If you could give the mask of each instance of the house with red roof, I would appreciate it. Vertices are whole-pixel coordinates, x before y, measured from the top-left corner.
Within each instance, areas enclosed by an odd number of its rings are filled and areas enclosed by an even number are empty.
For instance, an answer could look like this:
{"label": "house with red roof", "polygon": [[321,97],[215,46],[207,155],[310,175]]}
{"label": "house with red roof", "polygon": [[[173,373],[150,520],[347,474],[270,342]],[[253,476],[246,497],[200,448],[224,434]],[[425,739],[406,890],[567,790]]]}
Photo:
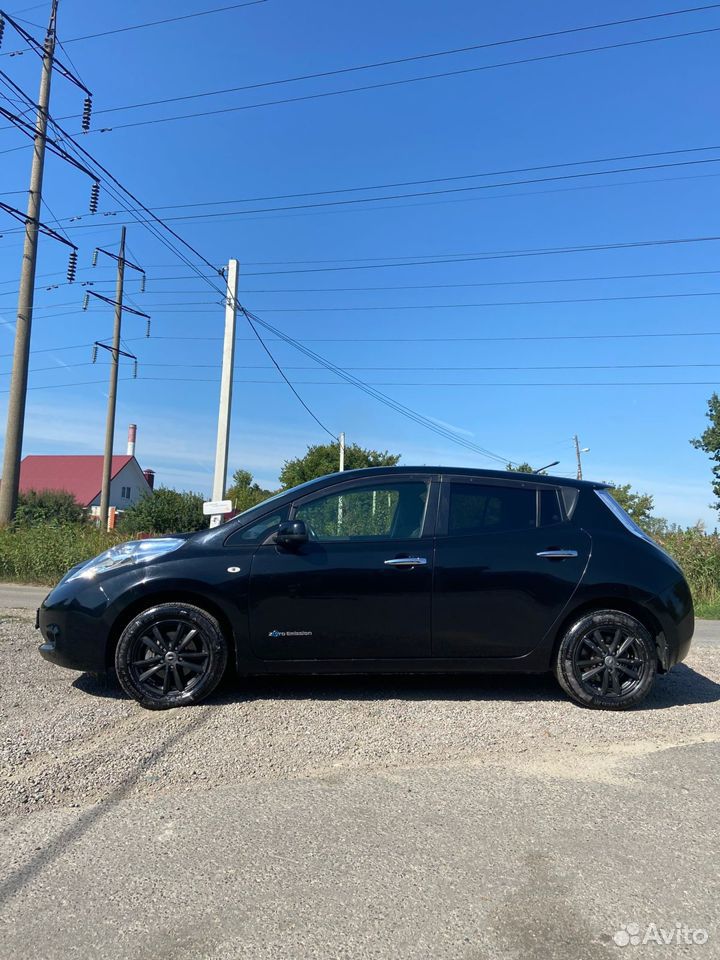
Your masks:
{"label": "house with red roof", "polygon": [[[102,482],[103,455],[28,455],[21,461],[19,492],[38,491],[65,491],[71,493],[79,504],[91,512],[98,512],[92,508],[99,508]],[[111,479],[109,505],[119,511],[126,509],[152,490],[154,483],[154,472],[150,470],[143,471],[134,455],[121,455],[112,457]]]}

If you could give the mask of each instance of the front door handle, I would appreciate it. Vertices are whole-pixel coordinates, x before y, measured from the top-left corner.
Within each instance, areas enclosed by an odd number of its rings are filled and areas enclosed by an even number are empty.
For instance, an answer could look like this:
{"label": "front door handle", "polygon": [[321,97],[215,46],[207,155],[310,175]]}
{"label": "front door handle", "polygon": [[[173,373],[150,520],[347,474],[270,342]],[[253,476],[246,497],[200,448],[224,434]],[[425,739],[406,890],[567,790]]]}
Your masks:
{"label": "front door handle", "polygon": [[384,561],[384,565],[395,567],[412,567],[422,565],[427,565],[427,558],[423,557],[404,557],[400,558],[390,559]]}
{"label": "front door handle", "polygon": [[536,554],[537,557],[547,559],[561,559],[578,558],[578,551],[570,549],[550,549],[548,550],[541,551]]}

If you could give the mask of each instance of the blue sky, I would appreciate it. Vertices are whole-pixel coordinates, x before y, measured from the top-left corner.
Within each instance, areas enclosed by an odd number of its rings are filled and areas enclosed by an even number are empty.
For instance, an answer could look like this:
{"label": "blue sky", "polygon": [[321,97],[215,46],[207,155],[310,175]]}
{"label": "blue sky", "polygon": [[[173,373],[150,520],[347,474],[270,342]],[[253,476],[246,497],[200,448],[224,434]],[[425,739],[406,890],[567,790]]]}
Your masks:
{"label": "blue sky", "polygon": [[[545,340],[505,339],[720,331],[717,315],[718,268],[716,241],[470,261],[480,253],[716,236],[719,193],[716,162],[320,209],[266,211],[311,200],[239,202],[254,198],[469,175],[601,158],[712,147],[717,141],[718,32],[352,93],[123,129],[121,123],[239,106],[720,26],[720,9],[203,99],[100,115],[93,123],[115,127],[81,142],[147,205],[155,208],[211,262],[241,261],[240,299],[255,313],[405,404],[501,456],[538,465],[560,459],[559,473],[574,473],[573,434],[587,447],[585,477],[626,482],[655,496],[657,512],[676,522],[714,525],[708,460],[687,442],[703,430],[706,402],[717,380],[717,336]],[[67,44],[67,53],[93,94],[96,110],[677,9],[656,1],[475,4],[469,0],[365,0],[271,0],[244,9]],[[138,423],[138,459],[166,484],[208,492],[212,480],[223,313],[215,292],[137,223],[128,224],[129,251],[149,275],[144,295],[130,274],[127,287],[132,303],[153,316],[150,340],[139,317],[125,316],[123,338],[139,359],[139,378],[120,383],[116,443],[122,453],[128,422]],[[94,245],[116,249],[123,213],[105,192],[97,216],[87,215],[88,182],[51,157],[47,164],[44,218],[60,221],[81,250],[77,285],[63,285],[66,254],[53,240],[41,240],[25,453],[101,453],[104,433],[106,358],[90,366],[90,343],[111,334],[112,313],[97,302],[82,313],[82,280],[113,296],[112,266],[89,267]],[[284,460],[327,438],[279,378],[244,322],[239,322],[230,468],[247,467],[264,484],[273,485]],[[268,343],[320,420],[352,442],[402,453],[403,462],[496,465],[402,417],[316,368],[286,343]],[[126,2],[122,7],[60,0],[59,33],[62,40],[212,7],[210,0]],[[7,389],[21,247],[11,220],[0,224],[0,370]],[[518,175],[315,198],[326,201],[720,157],[720,149]],[[22,208],[30,153],[16,130],[0,130],[0,194]],[[39,64],[29,55],[0,58],[0,67],[35,97]],[[57,118],[79,114],[83,100],[70,84],[56,77],[51,110]],[[21,0],[8,8],[40,24],[47,10]],[[370,262],[445,257],[444,263],[367,268]],[[522,302],[613,297],[638,298],[567,303]],[[174,205],[238,200],[215,208]],[[7,29],[3,53],[20,46]],[[5,394],[0,394],[0,423],[5,424]],[[185,219],[212,210],[219,217]]]}

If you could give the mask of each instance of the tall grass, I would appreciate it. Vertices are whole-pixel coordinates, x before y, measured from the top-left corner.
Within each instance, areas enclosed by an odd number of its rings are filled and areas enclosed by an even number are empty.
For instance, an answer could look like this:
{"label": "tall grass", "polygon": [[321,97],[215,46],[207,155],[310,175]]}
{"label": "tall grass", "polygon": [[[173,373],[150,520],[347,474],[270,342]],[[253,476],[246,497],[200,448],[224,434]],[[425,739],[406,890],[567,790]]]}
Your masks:
{"label": "tall grass", "polygon": [[[130,538],[117,532],[102,532],[92,524],[70,524],[0,529],[0,580],[52,585],[57,582],[69,568],[102,552],[111,546]],[[691,588],[697,613],[701,616],[720,617],[720,534],[707,535],[696,529],[666,533],[656,539],[681,566]]]}
{"label": "tall grass", "polygon": [[66,524],[8,528],[0,530],[0,579],[7,581],[46,584],[55,584],[68,569],[95,556],[117,543],[128,538],[113,532],[104,532],[90,524]]}
{"label": "tall grass", "polygon": [[696,529],[669,533],[657,538],[660,543],[682,568],[692,592],[696,611],[701,616],[720,616],[720,536],[715,533],[707,535]]}

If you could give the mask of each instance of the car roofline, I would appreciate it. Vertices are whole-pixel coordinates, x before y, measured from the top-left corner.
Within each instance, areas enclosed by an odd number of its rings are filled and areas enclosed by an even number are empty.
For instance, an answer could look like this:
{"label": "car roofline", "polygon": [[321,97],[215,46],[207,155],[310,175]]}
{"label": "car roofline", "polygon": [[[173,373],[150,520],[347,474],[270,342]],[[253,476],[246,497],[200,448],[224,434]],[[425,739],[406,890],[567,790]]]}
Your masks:
{"label": "car roofline", "polygon": [[535,473],[524,473],[516,471],[493,470],[482,468],[447,466],[409,465],[397,465],[352,469],[325,475],[316,480],[324,481],[388,475],[391,476],[400,474],[484,477],[491,479],[527,479],[531,479],[535,482],[557,486],[565,486],[583,489],[609,489],[613,485],[606,482],[586,480]]}

